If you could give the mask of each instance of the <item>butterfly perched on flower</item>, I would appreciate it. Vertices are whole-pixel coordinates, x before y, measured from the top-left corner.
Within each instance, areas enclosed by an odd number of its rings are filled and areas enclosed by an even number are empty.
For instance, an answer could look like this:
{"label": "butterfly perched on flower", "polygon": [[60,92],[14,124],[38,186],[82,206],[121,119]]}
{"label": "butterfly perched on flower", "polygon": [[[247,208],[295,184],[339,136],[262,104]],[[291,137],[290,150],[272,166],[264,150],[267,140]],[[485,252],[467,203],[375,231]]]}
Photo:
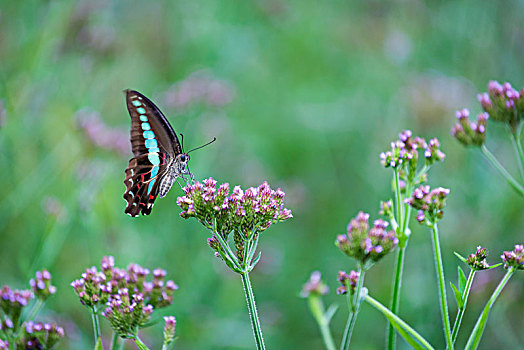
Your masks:
{"label": "butterfly perched on flower", "polygon": [[127,203],[125,213],[136,218],[140,212],[144,215],[150,214],[157,196],[164,197],[171,188],[176,179],[181,178],[187,182],[186,176],[193,182],[193,177],[188,168],[189,152],[185,153],[174,130],[158,107],[150,100],[139,92],[132,90],[126,90],[126,101],[129,114],[131,118],[131,141],[134,157],[130,160],[125,172],[125,182],[126,190],[123,196]]}

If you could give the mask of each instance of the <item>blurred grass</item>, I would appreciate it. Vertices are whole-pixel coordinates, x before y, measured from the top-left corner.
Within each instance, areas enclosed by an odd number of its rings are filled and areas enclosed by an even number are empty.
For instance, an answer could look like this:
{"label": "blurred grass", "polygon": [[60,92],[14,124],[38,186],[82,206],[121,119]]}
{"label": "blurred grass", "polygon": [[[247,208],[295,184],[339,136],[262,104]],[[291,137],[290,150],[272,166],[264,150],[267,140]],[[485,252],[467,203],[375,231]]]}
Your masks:
{"label": "blurred grass", "polygon": [[[135,88],[156,101],[178,132],[184,132],[186,148],[197,146],[216,135],[218,142],[192,156],[191,168],[198,178],[209,177],[245,186],[257,185],[264,180],[285,190],[295,219],[270,229],[261,242],[262,260],[252,276],[268,348],[323,348],[317,328],[298,292],[312,270],[320,270],[334,291],[338,269],[350,269],[353,263],[341,255],[332,244],[337,233],[343,232],[350,217],[363,209],[376,217],[379,201],[389,198],[390,173],[380,166],[377,155],[406,127],[425,137],[439,137],[448,159],[432,171],[430,184],[450,187],[452,192],[441,230],[447,279],[457,278],[454,250],[466,255],[480,243],[491,248],[492,260],[523,238],[524,204],[474,150],[464,150],[448,136],[455,109],[467,107],[480,112],[475,96],[492,78],[523,87],[524,2],[515,0],[496,2],[465,0],[450,2],[426,1],[367,2],[259,1],[160,1],[153,3],[129,1],[0,1],[0,97],[6,116],[0,128],[0,254],[1,282],[22,288],[35,269],[48,268],[55,278],[59,293],[48,303],[48,316],[62,321],[70,337],[60,348],[91,348],[91,323],[68,284],[87,267],[98,263],[104,254],[113,254],[119,266],[134,262],[150,267],[162,266],[181,287],[167,313],[177,316],[177,348],[241,349],[253,346],[239,279],[224,269],[205,244],[206,234],[196,223],[180,219],[175,202],[179,189],[157,202],[151,217],[132,219],[123,214],[123,174],[128,158],[92,144],[77,124],[78,111],[85,108],[99,114],[107,127],[128,131],[129,119],[121,90]],[[438,347],[442,346],[437,299],[428,232],[416,225],[407,255],[401,315]],[[192,103],[179,108],[167,103],[168,90],[191,78],[196,71],[224,83],[233,94],[232,102],[219,105]],[[501,296],[501,309],[495,307],[493,320],[506,320],[522,343],[523,281],[517,275]],[[354,333],[354,349],[378,349],[384,346],[385,322],[379,314],[364,306]],[[388,257],[368,274],[367,285],[374,297],[388,304],[394,258]],[[464,331],[473,323],[502,272],[488,271],[470,300]],[[514,156],[502,128],[491,124],[487,143],[512,170]],[[496,336],[499,322],[490,324],[482,346],[487,349],[511,339]],[[336,340],[340,339],[346,312],[341,307],[332,322]],[[143,339],[158,347],[161,331],[159,326],[147,331]],[[50,211],[48,198],[59,200],[58,213]],[[327,300],[343,304],[333,294]]]}

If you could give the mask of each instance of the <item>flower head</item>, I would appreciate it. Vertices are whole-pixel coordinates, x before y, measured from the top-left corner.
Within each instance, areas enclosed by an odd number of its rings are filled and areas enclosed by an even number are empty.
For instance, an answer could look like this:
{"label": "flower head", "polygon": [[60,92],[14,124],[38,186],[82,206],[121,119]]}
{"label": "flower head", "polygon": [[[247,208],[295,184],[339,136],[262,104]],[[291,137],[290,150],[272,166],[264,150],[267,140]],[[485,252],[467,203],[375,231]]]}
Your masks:
{"label": "flower head", "polygon": [[[291,211],[284,207],[284,192],[280,189],[272,190],[266,181],[259,186],[242,190],[240,186],[235,186],[231,194],[229,184],[225,183],[216,188],[217,182],[212,177],[202,183],[198,182],[188,185],[184,189],[185,195],[177,199],[177,203],[182,209],[181,216],[186,219],[193,217],[208,228],[212,228],[214,233],[219,233],[225,241],[230,233],[234,232],[235,247],[237,251],[237,257],[241,262],[244,258],[244,249],[246,241],[257,238],[259,234],[275,223],[284,221],[292,217]],[[208,242],[209,246],[221,257],[223,252],[219,241],[215,235]]]}
{"label": "flower head", "polygon": [[469,109],[463,109],[456,112],[458,123],[454,125],[451,131],[452,136],[465,146],[481,146],[485,143],[486,135],[487,121],[489,117],[489,113],[482,113],[477,116],[477,121],[475,122],[469,119]]}
{"label": "flower head", "polygon": [[32,289],[35,296],[43,301],[45,301],[48,297],[56,292],[56,287],[51,284],[51,275],[48,270],[36,271],[36,278],[30,280],[30,284]]}
{"label": "flower head", "polygon": [[165,322],[164,331],[163,336],[164,334],[164,342],[163,342],[166,347],[173,342],[175,334],[176,322],[176,320],[174,316],[167,316],[163,318]]}
{"label": "flower head", "polygon": [[82,275],[80,279],[75,280],[71,284],[79,298],[81,303],[89,307],[105,306],[103,314],[110,322],[114,330],[123,337],[129,336],[148,321],[154,309],[166,307],[173,302],[173,294],[179,288],[173,281],[165,279],[167,272],[162,269],[155,269],[149,280],[150,270],[137,264],[131,264],[125,269],[115,267],[113,256],[106,256],[102,259],[100,272],[95,266],[87,269]]}
{"label": "flower head", "polygon": [[65,335],[63,328],[51,323],[46,323],[29,321],[24,324],[21,333],[17,340],[17,348],[32,349],[52,349]]}
{"label": "flower head", "polygon": [[504,251],[501,257],[504,263],[504,268],[508,269],[513,267],[514,269],[524,270],[524,245],[515,245],[515,249],[512,251]]}
{"label": "flower head", "polygon": [[489,265],[486,260],[488,253],[487,249],[480,246],[478,246],[476,252],[472,254],[470,254],[466,260],[466,262],[470,267],[471,269],[476,270],[485,270],[489,268]]}
{"label": "flower head", "polygon": [[440,187],[430,190],[430,186],[421,186],[415,189],[412,196],[406,199],[406,201],[409,205],[418,210],[417,219],[420,223],[433,224],[442,218],[443,214],[443,209],[446,203],[446,199],[450,191],[447,189]]}
{"label": "flower head", "polygon": [[34,298],[33,293],[29,290],[12,290],[9,286],[5,285],[0,290],[0,308],[10,321],[11,324],[17,324],[21,314],[23,308],[28,305],[29,301]]}
{"label": "flower head", "polygon": [[337,294],[341,295],[342,294],[346,294],[350,291],[350,294],[354,294],[360,275],[360,273],[353,270],[348,274],[344,271],[339,271],[338,276],[338,280],[341,284],[341,286],[337,288]]}
{"label": "flower head", "polygon": [[360,211],[357,216],[351,220],[347,228],[347,233],[338,236],[335,243],[342,252],[349,256],[354,258],[364,264],[368,262],[373,263],[377,262],[395,248],[398,243],[398,239],[394,230],[387,231],[388,222],[380,219],[374,221],[374,224],[370,229],[369,224],[369,214]]}
{"label": "flower head", "polygon": [[487,89],[487,93],[478,94],[478,99],[486,113],[495,121],[504,123],[515,129],[524,118],[524,90],[519,91],[513,88],[510,83],[506,82],[502,85],[496,81],[489,81]]}
{"label": "flower head", "polygon": [[[413,136],[411,130],[405,130],[399,134],[399,139],[390,143],[390,150],[385,151],[380,154],[381,162],[384,167],[389,167],[399,169],[402,180],[414,180],[419,163],[419,151],[422,152],[425,165],[429,166],[438,161],[444,161],[445,155],[440,149],[440,142],[435,138],[428,142],[423,138]],[[420,177],[419,181],[423,181],[424,177]]]}
{"label": "flower head", "polygon": [[300,294],[304,298],[308,297],[311,295],[315,296],[319,296],[327,294],[329,290],[328,286],[323,283],[321,279],[321,273],[318,271],[313,271],[310,276],[309,280],[305,283]]}

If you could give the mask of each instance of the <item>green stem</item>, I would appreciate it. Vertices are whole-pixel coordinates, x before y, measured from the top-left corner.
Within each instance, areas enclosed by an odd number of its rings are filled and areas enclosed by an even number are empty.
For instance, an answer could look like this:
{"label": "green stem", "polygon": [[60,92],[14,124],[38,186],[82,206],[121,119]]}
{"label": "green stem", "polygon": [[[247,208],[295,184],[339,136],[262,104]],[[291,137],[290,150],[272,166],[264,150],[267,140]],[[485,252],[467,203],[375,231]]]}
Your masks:
{"label": "green stem", "polygon": [[469,294],[472,284],[475,273],[475,270],[470,270],[463,295],[462,296],[463,301],[463,305],[458,311],[453,328],[452,333],[452,340],[453,344],[454,344],[458,335],[458,334],[466,307]]}
{"label": "green stem", "polygon": [[98,310],[95,308],[97,307],[92,307],[91,310],[92,321],[93,327],[94,336],[95,340],[95,345],[100,337],[100,327],[99,323]]}
{"label": "green stem", "polygon": [[258,315],[254,296],[248,271],[241,274],[245,294],[249,313],[254,336],[256,344],[258,350],[265,348],[261,327]]}
{"label": "green stem", "polygon": [[[391,311],[397,316],[399,309],[399,301],[403,270],[404,259],[405,253],[405,247],[398,249],[395,276],[393,289],[393,293],[391,305]],[[387,346],[389,350],[395,349],[396,345],[396,333],[393,325],[389,324],[388,335],[388,339]]]}
{"label": "green stem", "polygon": [[396,324],[397,323],[412,336],[423,346],[427,349],[434,349],[428,341],[426,340],[417,332],[404,321],[392,312],[379,302],[370,296],[368,295],[363,299],[367,302],[385,315],[395,320]]}
{"label": "green stem", "polygon": [[326,317],[324,307],[321,298],[317,295],[309,295],[308,300],[310,309],[317,322],[319,326],[324,343],[327,350],[335,350],[336,348],[329,327],[329,322]]}
{"label": "green stem", "polygon": [[511,267],[506,273],[493,293],[486,305],[483,311],[480,315],[470,336],[466,345],[465,349],[476,349],[478,346],[484,330],[490,310],[503,289],[515,271],[515,267]]}
{"label": "green stem", "polygon": [[364,281],[365,274],[365,270],[359,266],[358,270],[359,276],[358,280],[357,285],[354,292],[352,301],[350,303],[350,313],[349,313],[343,338],[340,348],[340,350],[345,350],[349,349],[352,333],[358,314],[360,308],[361,300],[361,293]]}
{"label": "green stem", "polygon": [[[399,225],[398,229],[401,230],[402,224],[401,220],[402,220],[403,215],[402,211],[403,211],[402,201],[402,197],[400,189],[400,184],[399,173],[397,169],[395,167],[394,172],[394,176],[395,198],[395,206],[397,217],[397,221]],[[396,232],[399,233],[401,232]]]}
{"label": "green stem", "polygon": [[489,151],[485,145],[481,145],[481,151],[485,156],[492,164],[495,168],[506,180],[510,185],[516,191],[522,196],[524,196],[524,187],[517,182],[509,173],[498,161],[494,155]]}
{"label": "green stem", "polygon": [[451,333],[449,317],[448,309],[445,286],[445,281],[442,260],[440,245],[439,240],[438,228],[435,222],[431,227],[432,231],[433,245],[435,257],[435,265],[438,279],[438,283],[440,300],[441,312],[442,320],[444,328],[447,348],[453,350],[453,342],[451,337]]}
{"label": "green stem", "polygon": [[36,303],[33,306],[29,315],[26,319],[27,320],[34,320],[40,310],[44,304],[43,300],[37,299]]}
{"label": "green stem", "polygon": [[138,336],[137,334],[133,339],[138,349],[143,350],[149,350],[149,349],[141,340]]}
{"label": "green stem", "polygon": [[512,142],[517,154],[519,162],[519,168],[522,180],[524,180],[524,152],[522,146],[520,142],[520,133],[523,127],[519,127],[519,130],[514,132],[510,132]]}
{"label": "green stem", "polygon": [[113,332],[112,341],[111,350],[119,350],[123,349],[124,342],[122,341],[116,332]]}

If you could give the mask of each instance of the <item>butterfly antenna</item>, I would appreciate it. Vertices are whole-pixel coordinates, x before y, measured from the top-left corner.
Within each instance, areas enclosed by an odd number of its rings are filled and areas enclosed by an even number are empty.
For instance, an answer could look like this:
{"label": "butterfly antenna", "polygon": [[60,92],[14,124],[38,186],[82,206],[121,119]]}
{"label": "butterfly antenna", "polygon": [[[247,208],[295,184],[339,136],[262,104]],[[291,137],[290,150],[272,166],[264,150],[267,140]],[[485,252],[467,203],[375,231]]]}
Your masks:
{"label": "butterfly antenna", "polygon": [[181,138],[181,143],[182,153],[186,153],[184,151],[184,135],[181,133],[180,132]]}
{"label": "butterfly antenna", "polygon": [[209,142],[203,145],[193,149],[187,152],[187,154],[188,154],[193,151],[197,150],[209,145],[214,142],[216,141],[216,137],[214,137],[213,140],[212,140]]}

